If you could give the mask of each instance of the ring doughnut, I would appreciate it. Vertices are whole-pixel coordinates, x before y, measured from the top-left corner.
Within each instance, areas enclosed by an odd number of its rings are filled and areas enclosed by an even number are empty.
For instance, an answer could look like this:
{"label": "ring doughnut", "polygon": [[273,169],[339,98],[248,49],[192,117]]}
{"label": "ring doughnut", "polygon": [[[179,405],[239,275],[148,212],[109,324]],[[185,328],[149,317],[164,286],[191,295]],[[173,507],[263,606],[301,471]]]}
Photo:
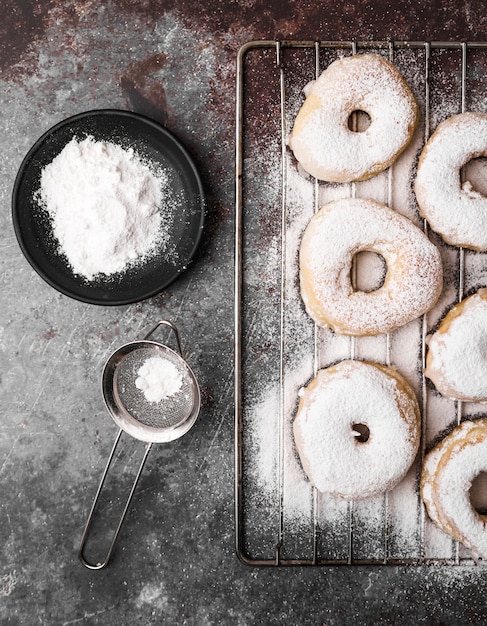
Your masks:
{"label": "ring doughnut", "polygon": [[418,404],[414,393],[404,378],[392,368],[374,363],[348,360],[319,371],[314,379],[301,391],[298,409],[293,424],[293,430],[296,448],[304,470],[310,481],[318,490],[347,500],[368,498],[392,489],[405,475],[413,462],[419,446],[420,416]]}
{"label": "ring doughnut", "polygon": [[423,465],[420,482],[421,495],[430,518],[439,528],[472,550],[476,556],[487,559],[487,516],[479,514],[472,505],[470,498],[470,489],[473,481],[480,474],[487,471],[487,418],[482,418],[474,421],[466,420],[459,425],[426,455]]}
{"label": "ring doughnut", "polygon": [[424,147],[420,157],[414,188],[421,215],[428,221],[432,229],[440,235],[449,244],[481,251],[487,251],[487,198],[476,191],[468,181],[462,184],[461,179],[461,168],[474,158],[487,155],[487,114],[468,112],[450,117],[439,125]]}
{"label": "ring doughnut", "polygon": [[[302,238],[299,255],[301,295],[307,311],[319,326],[328,326],[338,333],[348,335],[375,335],[392,331],[418,317],[431,308],[439,296],[442,288],[442,266],[439,251],[410,220],[378,202],[368,199],[344,199],[330,202],[314,215],[307,226]],[[383,286],[373,292],[354,291],[350,276],[353,256],[362,251],[370,251],[381,254],[388,266]]]}
{"label": "ring doughnut", "polygon": [[[333,182],[345,182],[365,180],[386,169],[408,145],[418,124],[418,108],[412,92],[394,65],[378,54],[362,54],[341,58],[331,63],[318,78],[305,88],[306,98],[296,118],[288,142],[297,160],[305,171],[321,180]],[[350,117],[355,110],[367,113],[371,124],[363,132],[355,132],[349,128]]]}
{"label": "ring doughnut", "polygon": [[432,381],[439,392],[449,398],[470,402],[487,402],[487,289],[483,288],[476,293],[466,298],[450,310],[440,324],[437,331],[430,337],[426,362],[425,375]]}

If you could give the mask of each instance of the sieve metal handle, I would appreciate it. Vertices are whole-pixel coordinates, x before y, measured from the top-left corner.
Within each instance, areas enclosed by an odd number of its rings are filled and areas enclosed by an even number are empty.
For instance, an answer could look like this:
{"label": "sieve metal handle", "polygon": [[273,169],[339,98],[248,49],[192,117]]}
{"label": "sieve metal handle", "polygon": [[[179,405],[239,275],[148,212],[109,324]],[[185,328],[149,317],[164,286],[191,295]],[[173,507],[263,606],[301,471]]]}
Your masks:
{"label": "sieve metal handle", "polygon": [[96,508],[111,464],[113,459],[123,431],[120,429],[114,443],[97,491],[91,508],[81,541],[78,555],[83,565],[89,569],[93,570],[97,570],[101,569],[107,565],[110,559],[119,536],[137,485],[152,445],[151,443],[147,443],[145,447],[145,452],[139,467],[115,533],[107,554],[104,560],[93,563],[88,562],[84,556],[84,550],[85,546],[93,520],[94,513]]}
{"label": "sieve metal handle", "polygon": [[176,326],[171,322],[167,320],[161,320],[145,335],[144,340],[147,340],[161,325],[165,325],[169,327],[174,333],[176,338],[177,347],[180,354],[182,358],[184,358],[182,348],[179,332]]}

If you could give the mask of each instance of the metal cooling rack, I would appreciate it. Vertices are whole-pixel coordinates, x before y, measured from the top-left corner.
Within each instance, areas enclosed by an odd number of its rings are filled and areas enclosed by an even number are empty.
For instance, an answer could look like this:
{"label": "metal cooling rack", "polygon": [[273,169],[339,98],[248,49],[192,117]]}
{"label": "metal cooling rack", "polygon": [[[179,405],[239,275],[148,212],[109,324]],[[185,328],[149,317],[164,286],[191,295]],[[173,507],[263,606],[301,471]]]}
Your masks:
{"label": "metal cooling rack", "polygon": [[[272,566],[298,565],[475,564],[470,552],[438,531],[428,519],[419,496],[419,473],[424,454],[440,433],[431,431],[429,417],[431,405],[442,401],[422,375],[426,337],[451,305],[479,287],[485,278],[478,254],[448,247],[422,223],[424,230],[440,248],[452,278],[437,308],[418,322],[416,359],[406,361],[396,333],[374,339],[373,356],[380,352],[382,362],[410,370],[423,413],[421,453],[408,481],[414,486],[414,494],[388,494],[372,503],[372,513],[364,503],[345,503],[335,510],[336,504],[304,482],[292,485],[286,459],[289,451],[288,431],[296,404],[288,396],[294,394],[289,368],[297,351],[304,345],[309,349],[309,367],[300,384],[336,357],[331,331],[317,328],[307,316],[299,317],[299,309],[287,294],[297,287],[289,265],[290,247],[297,244],[290,234],[292,182],[289,178],[289,167],[296,167],[285,141],[303,97],[302,86],[319,75],[336,56],[366,52],[381,53],[398,66],[417,97],[423,121],[416,152],[410,156],[414,176],[414,159],[438,122],[452,114],[487,107],[487,42],[414,42],[254,41],[242,46],[237,57],[235,323],[235,454],[236,548],[239,558],[246,564]],[[257,396],[263,380],[270,382],[272,401],[265,407],[276,425],[276,438],[266,442],[255,433],[255,406],[263,404],[263,398]],[[311,218],[327,193],[336,193],[338,186],[311,180],[306,210]],[[379,200],[394,206],[398,184],[394,165],[380,178],[383,191]],[[362,358],[372,346],[370,338],[347,338],[342,358]],[[475,414],[476,408],[449,402],[444,428]],[[273,468],[271,486],[259,483],[258,468],[261,456],[270,452]],[[305,510],[289,515],[289,489],[304,493]],[[413,525],[406,525],[407,541],[396,531],[414,508]],[[366,195],[362,183],[350,184],[346,192],[352,196]],[[418,214],[413,195],[406,193],[406,209]],[[294,325],[300,346],[289,339],[288,328]],[[264,152],[268,159],[257,158]]]}

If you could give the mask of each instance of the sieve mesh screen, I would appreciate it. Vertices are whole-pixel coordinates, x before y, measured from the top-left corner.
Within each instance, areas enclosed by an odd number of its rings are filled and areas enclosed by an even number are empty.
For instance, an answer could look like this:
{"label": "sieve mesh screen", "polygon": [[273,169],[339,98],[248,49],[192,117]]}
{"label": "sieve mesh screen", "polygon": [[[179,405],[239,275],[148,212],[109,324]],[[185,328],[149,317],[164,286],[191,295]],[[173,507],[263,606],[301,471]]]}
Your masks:
{"label": "sieve mesh screen", "polygon": [[[193,378],[184,360],[175,353],[162,346],[153,345],[134,349],[122,356],[115,367],[113,382],[114,399],[120,410],[124,410],[134,419],[143,425],[158,429],[172,428],[185,421],[190,415],[194,405],[194,391]],[[163,358],[173,364],[181,375],[182,381],[180,388],[174,395],[164,397],[158,402],[151,402],[147,400],[143,391],[136,387],[135,383],[138,376],[138,370],[148,359],[155,357]]]}

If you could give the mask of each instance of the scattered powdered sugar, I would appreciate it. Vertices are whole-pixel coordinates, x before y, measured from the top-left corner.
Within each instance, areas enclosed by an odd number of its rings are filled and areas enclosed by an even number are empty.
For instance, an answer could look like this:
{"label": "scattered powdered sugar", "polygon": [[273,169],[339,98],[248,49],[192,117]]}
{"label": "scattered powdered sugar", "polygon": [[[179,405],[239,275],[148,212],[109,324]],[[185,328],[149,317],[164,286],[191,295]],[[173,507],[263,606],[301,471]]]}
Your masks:
{"label": "scattered powdered sugar", "polygon": [[161,212],[171,193],[167,172],[146,163],[136,154],[133,148],[126,149],[114,143],[95,140],[92,136],[79,140],[74,137],[42,172],[37,198],[51,219],[53,234],[59,245],[59,251],[65,255],[74,273],[78,274],[91,281],[101,274],[111,275],[145,259],[167,245],[169,225]]}
{"label": "scattered powdered sugar", "polygon": [[[292,368],[287,369],[282,392],[277,385],[272,393],[265,393],[265,399],[262,404],[256,406],[257,412],[257,420],[253,423],[258,427],[253,432],[257,446],[263,446],[260,450],[263,463],[258,464],[256,478],[265,490],[275,489],[276,481],[281,479],[283,483],[283,503],[286,517],[296,523],[309,513],[311,494],[309,482],[303,471],[295,446],[292,430],[292,422],[287,419],[289,415],[293,415],[296,410],[300,387],[304,382],[302,378],[307,366],[303,356],[296,353],[296,360]],[[276,444],[272,446],[266,445],[268,441],[272,441]],[[282,407],[282,415],[278,408]]]}
{"label": "scattered powdered sugar", "polygon": [[166,359],[159,357],[149,357],[137,371],[137,377],[135,383],[136,387],[142,391],[147,401],[155,403],[160,402],[162,399],[173,396],[180,390],[183,382],[181,373],[173,363]]}
{"label": "scattered powdered sugar", "polygon": [[[255,452],[255,458],[259,461],[252,468],[255,482],[264,489],[270,488],[272,491],[272,485],[276,484],[278,471],[278,458],[276,454],[277,446],[276,444],[279,438],[278,431],[278,422],[276,418],[276,407],[279,406],[279,396],[276,388],[273,393],[269,391],[265,397],[253,403],[250,409],[248,417],[249,428],[248,429],[251,440],[251,444]],[[270,446],[267,442],[272,442]]]}

